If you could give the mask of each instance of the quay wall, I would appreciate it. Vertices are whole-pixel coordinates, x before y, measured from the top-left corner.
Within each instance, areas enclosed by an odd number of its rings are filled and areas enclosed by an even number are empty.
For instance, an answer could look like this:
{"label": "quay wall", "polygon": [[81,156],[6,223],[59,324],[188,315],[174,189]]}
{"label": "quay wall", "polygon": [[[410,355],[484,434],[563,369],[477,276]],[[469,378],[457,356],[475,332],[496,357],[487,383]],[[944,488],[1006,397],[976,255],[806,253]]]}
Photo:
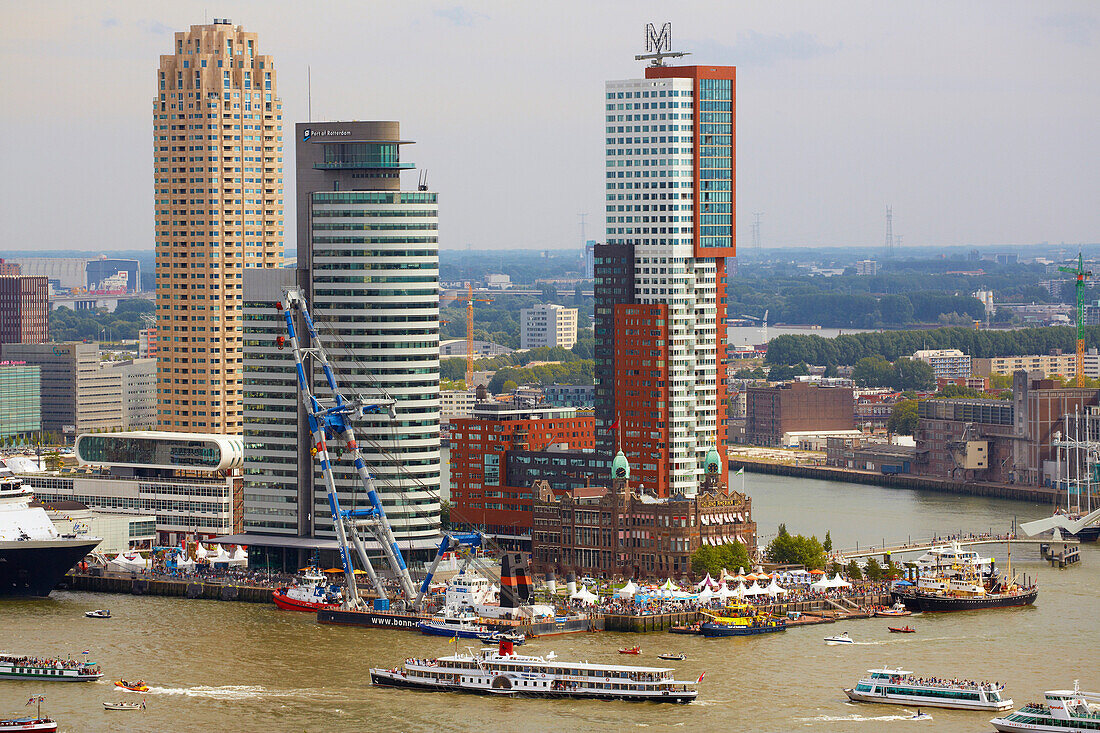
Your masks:
{"label": "quay wall", "polygon": [[826,466],[804,466],[748,460],[732,456],[729,461],[731,472],[741,468],[749,472],[866,484],[894,488],[927,490],[975,496],[984,496],[1049,504],[1054,504],[1058,499],[1059,493],[1051,487],[954,481],[909,474],[887,474]]}
{"label": "quay wall", "polygon": [[272,603],[272,588],[188,580],[173,581],[121,575],[104,575],[100,576],[81,573],[68,573],[60,586],[71,590],[138,595],[164,596],[262,603]]}

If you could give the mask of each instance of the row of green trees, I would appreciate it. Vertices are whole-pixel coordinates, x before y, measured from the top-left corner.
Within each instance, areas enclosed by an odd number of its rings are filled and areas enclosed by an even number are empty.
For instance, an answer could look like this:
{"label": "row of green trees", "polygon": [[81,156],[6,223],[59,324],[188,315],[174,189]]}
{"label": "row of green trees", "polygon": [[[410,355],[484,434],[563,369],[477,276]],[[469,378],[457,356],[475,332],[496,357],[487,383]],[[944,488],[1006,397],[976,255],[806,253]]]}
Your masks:
{"label": "row of green trees", "polygon": [[[846,268],[843,274],[826,277],[809,273],[794,262],[773,260],[766,263],[742,263],[737,276],[727,284],[728,312],[733,316],[744,314],[759,317],[768,309],[770,322],[811,323],[832,327],[897,328],[914,323],[961,322],[978,318],[981,311],[977,301],[963,294],[981,290],[994,290],[1000,299],[1017,302],[1071,302],[1072,282],[1067,279],[1065,288],[1053,295],[1038,282],[1051,278],[1044,266],[981,262],[982,275],[963,274],[959,271],[976,271],[979,266],[957,259],[943,260],[896,260],[879,262],[879,274],[872,276],[856,275],[854,268]],[[993,313],[993,321],[1010,321],[1012,313]]]}
{"label": "row of green trees", "polygon": [[691,568],[693,573],[700,576],[704,576],[708,573],[717,578],[724,568],[732,573],[737,572],[739,568],[748,568],[750,564],[749,554],[744,544],[737,542],[716,546],[705,545],[696,550],[691,556]]}
{"label": "row of green trees", "polygon": [[[520,352],[487,358],[474,359],[474,371],[494,371],[508,367],[521,367],[533,362],[572,362],[586,359],[591,360],[591,338],[579,341],[571,350],[560,347],[539,347]],[[458,381],[465,378],[466,361],[464,357],[448,357],[440,360],[441,381]]]}
{"label": "row of green trees", "polygon": [[505,367],[497,370],[488,386],[490,392],[496,394],[514,389],[515,385],[534,384],[543,386],[555,384],[568,385],[590,385],[594,383],[594,360],[582,359],[563,363],[544,364],[528,367]]}
{"label": "row of green trees", "polygon": [[901,391],[911,390],[922,391],[934,388],[936,384],[933,367],[924,361],[907,358],[899,358],[892,363],[878,356],[862,358],[853,369],[852,378],[858,385],[868,387],[887,387]]}
{"label": "row of green trees", "polygon": [[[927,330],[884,331],[842,335],[832,338],[810,335],[785,334],[772,339],[768,345],[766,361],[771,364],[797,364],[803,362],[819,365],[855,365],[863,358],[877,356],[891,362],[922,349],[958,349],[974,357],[993,357],[1049,353],[1053,348],[1069,352],[1075,350],[1075,329],[1071,327],[1049,327],[999,331],[957,327]],[[1085,328],[1086,347],[1100,343],[1100,325]]]}
{"label": "row of green trees", "polygon": [[138,332],[146,326],[141,316],[155,313],[155,304],[152,300],[140,299],[130,299],[119,302],[115,312],[109,313],[103,308],[89,311],[75,311],[63,307],[50,311],[49,324],[51,340],[58,341],[134,340],[138,338]]}
{"label": "row of green trees", "polygon": [[828,292],[804,292],[797,292],[797,297],[788,297],[777,307],[770,309],[769,317],[772,322],[814,324],[832,327],[874,328],[907,326],[916,323],[937,323],[942,317],[971,321],[984,318],[984,305],[974,297],[932,292],[919,292],[904,294],[870,295]]}
{"label": "row of green trees", "polygon": [[827,554],[831,549],[831,537],[827,532],[825,544],[818,540],[816,536],[805,537],[801,534],[791,535],[784,524],[780,524],[777,535],[768,545],[765,551],[765,557],[771,562],[783,564],[799,564],[808,569],[824,569],[827,559]]}

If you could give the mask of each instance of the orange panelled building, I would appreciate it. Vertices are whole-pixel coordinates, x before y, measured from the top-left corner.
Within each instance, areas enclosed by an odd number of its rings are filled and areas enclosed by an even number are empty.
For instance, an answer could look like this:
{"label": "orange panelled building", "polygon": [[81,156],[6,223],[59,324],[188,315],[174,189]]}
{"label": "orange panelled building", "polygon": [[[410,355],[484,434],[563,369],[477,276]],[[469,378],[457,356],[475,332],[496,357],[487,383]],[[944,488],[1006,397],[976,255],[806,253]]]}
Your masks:
{"label": "orange panelled building", "polygon": [[455,419],[450,448],[450,474],[451,524],[481,529],[500,540],[529,541],[532,526],[533,490],[531,486],[507,486],[507,452],[512,450],[543,451],[553,446],[574,451],[593,451],[595,446],[594,417],[590,414],[578,415],[576,409],[544,406],[532,407],[510,402],[481,401],[474,406],[473,417]]}

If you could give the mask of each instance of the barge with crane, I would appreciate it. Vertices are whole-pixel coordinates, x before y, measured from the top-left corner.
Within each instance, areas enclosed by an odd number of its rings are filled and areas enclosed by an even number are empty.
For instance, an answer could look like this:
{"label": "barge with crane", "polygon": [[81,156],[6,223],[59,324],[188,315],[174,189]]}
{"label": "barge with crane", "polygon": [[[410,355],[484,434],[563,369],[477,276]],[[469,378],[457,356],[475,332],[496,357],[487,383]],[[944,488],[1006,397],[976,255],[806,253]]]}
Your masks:
{"label": "barge with crane", "polygon": [[[419,587],[414,583],[358,443],[352,422],[360,418],[396,420],[396,401],[380,388],[378,396],[347,398],[342,391],[301,289],[289,288],[277,306],[284,316],[287,335],[275,339],[279,348],[289,347],[294,357],[300,399],[312,438],[311,455],[322,474],[346,584],[339,606],[318,608],[319,623],[413,630],[432,620],[430,586],[441,561],[451,551],[465,558],[460,575],[479,565],[476,552],[484,545],[481,533],[444,531],[436,553]],[[531,583],[525,555],[518,553],[503,553],[501,557],[499,612],[481,621],[492,632],[518,633],[533,636],[595,630],[603,619],[597,616],[556,617],[551,608],[531,606]],[[365,507],[345,510],[340,504],[332,463],[334,457],[350,456],[368,501]],[[364,533],[379,547],[390,578],[399,588],[393,599],[368,554]],[[305,374],[317,366],[322,370],[330,396],[317,396]],[[374,589],[370,603],[358,589],[354,558]],[[303,322],[311,344],[308,348],[301,346],[295,324],[295,314]]]}

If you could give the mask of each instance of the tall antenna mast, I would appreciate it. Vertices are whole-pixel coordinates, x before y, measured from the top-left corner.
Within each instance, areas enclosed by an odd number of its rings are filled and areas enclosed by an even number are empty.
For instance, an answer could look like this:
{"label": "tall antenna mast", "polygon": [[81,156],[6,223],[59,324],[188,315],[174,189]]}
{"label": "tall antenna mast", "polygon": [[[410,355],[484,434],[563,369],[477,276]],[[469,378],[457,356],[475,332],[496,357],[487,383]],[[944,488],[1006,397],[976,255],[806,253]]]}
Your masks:
{"label": "tall antenna mast", "polygon": [[307,65],[307,113],[308,121],[312,124],[311,97],[311,67]]}
{"label": "tall antenna mast", "polygon": [[754,249],[761,249],[761,235],[760,220],[764,212],[753,212],[754,220],[752,226],[752,245]]}
{"label": "tall antenna mast", "polygon": [[891,258],[894,254],[894,247],[895,243],[893,231],[892,206],[886,205],[886,222],[885,245],[885,254],[886,258]]}

